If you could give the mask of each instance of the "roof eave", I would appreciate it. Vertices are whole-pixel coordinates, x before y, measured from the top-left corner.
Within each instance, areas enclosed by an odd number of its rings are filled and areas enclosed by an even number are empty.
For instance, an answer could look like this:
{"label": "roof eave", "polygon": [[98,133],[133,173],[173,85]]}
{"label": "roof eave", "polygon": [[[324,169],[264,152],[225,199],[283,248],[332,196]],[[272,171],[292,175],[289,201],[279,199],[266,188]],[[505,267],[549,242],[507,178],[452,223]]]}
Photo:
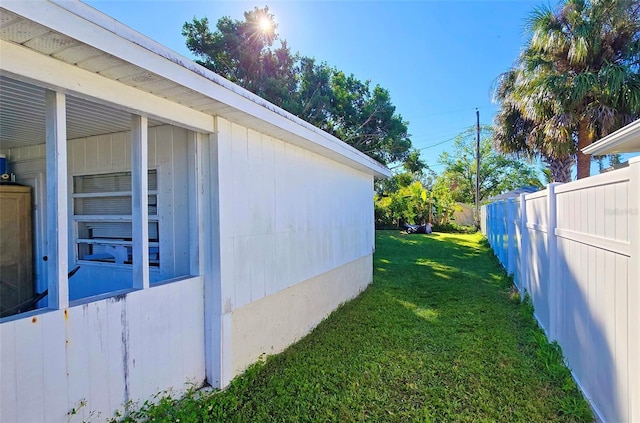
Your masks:
{"label": "roof eave", "polygon": [[601,155],[621,153],[625,153],[640,152],[640,119],[618,130],[585,148],[581,150],[584,154],[595,155]]}
{"label": "roof eave", "polygon": [[[388,177],[392,174],[387,167],[331,135],[274,105],[149,38],[139,33],[107,15],[77,0],[47,0],[42,7],[34,8],[23,2],[9,2],[2,7],[70,37],[149,71],[237,110],[251,120],[262,119],[272,127],[291,134],[284,141],[296,140],[295,144],[302,145],[307,143],[310,150],[377,177]],[[84,20],[88,25],[80,24]]]}

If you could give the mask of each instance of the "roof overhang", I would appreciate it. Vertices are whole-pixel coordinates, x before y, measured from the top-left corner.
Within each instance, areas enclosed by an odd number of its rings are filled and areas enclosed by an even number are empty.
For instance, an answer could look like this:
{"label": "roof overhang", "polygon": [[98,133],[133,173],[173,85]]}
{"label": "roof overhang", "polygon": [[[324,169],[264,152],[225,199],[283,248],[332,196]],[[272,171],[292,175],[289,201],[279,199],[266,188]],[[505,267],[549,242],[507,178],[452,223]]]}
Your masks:
{"label": "roof overhang", "polygon": [[595,155],[603,155],[621,153],[627,153],[640,152],[640,119],[618,130],[585,148],[581,150],[584,154]]}
{"label": "roof overhang", "polygon": [[[286,142],[296,145],[364,172],[380,177],[388,177],[391,173],[388,168],[338,139],[259,97],[83,3],[77,0],[50,0],[39,2],[36,8],[32,2],[3,2],[1,9],[0,38],[3,53],[31,59],[32,65],[28,70],[23,61],[0,60],[0,70],[3,74],[54,89],[61,89],[68,93],[143,114],[181,125],[179,109],[188,117],[182,125],[200,131],[212,128],[213,117],[219,116]],[[136,99],[141,99],[135,108],[118,101],[122,97],[114,93],[124,90],[134,93]],[[166,114],[166,104],[174,104],[176,109],[171,120]],[[99,82],[101,87],[110,87],[114,90],[92,90],[89,86]],[[66,75],[63,86],[56,83],[57,75]],[[73,84],[72,78],[78,78],[82,83]]]}

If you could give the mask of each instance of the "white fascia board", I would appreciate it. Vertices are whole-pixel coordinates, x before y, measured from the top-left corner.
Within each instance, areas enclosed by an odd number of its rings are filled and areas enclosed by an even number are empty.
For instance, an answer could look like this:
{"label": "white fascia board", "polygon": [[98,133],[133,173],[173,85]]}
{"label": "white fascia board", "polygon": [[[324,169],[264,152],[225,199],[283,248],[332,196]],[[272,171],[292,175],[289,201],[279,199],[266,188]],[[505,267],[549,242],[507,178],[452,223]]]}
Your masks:
{"label": "white fascia board", "polygon": [[620,153],[625,153],[640,152],[640,119],[618,130],[585,148],[581,151],[585,154],[594,155],[600,155]]}
{"label": "white fascia board", "polygon": [[61,91],[107,105],[112,107],[116,106],[129,112],[157,118],[176,125],[201,132],[215,132],[215,124],[212,116],[155,96],[74,66],[36,52],[27,48],[4,40],[0,40],[0,49],[2,56],[0,63],[0,73],[25,82],[34,82],[38,85],[57,91]]}
{"label": "white fascia board", "polygon": [[28,2],[4,2],[3,7],[10,11],[114,56],[209,97],[247,115],[261,119],[298,137],[302,137],[298,144],[312,150],[319,152],[317,148],[305,144],[305,140],[318,145],[321,150],[329,150],[327,156],[333,158],[336,153],[342,157],[342,162],[381,177],[388,177],[391,173],[386,167],[338,139],[214,73],[126,26],[114,19],[77,0],[49,0],[39,3],[37,8]]}

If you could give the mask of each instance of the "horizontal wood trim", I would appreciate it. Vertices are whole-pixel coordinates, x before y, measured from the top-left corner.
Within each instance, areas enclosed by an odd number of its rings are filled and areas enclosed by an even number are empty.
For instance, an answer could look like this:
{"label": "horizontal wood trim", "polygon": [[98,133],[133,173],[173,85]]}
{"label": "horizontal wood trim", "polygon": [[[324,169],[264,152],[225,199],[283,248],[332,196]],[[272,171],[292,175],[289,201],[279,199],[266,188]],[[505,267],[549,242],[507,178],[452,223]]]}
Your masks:
{"label": "horizontal wood trim", "polygon": [[[77,222],[91,222],[95,221],[106,222],[132,222],[132,215],[73,215],[73,220]],[[159,221],[159,217],[156,215],[149,215],[148,221],[153,222]]]}
{"label": "horizontal wood trim", "polygon": [[[132,245],[132,241],[112,239],[94,238],[79,238],[74,242],[78,243],[89,244],[96,244],[101,245],[99,244],[110,245]],[[154,247],[159,247],[159,242],[148,242],[148,245]]]}
{"label": "horizontal wood trim", "polygon": [[[62,1],[55,5],[48,2],[40,8],[34,8],[21,2],[10,2],[3,7],[13,12],[95,48],[133,65],[149,71],[167,80],[172,81],[192,91],[203,94],[212,101],[211,114],[218,114],[232,121],[251,126],[274,137],[294,144],[370,174],[381,177],[391,177],[390,170],[346,143],[240,87],[184,57],[120,24],[116,21],[105,17],[79,2]],[[140,110],[181,126],[186,125],[174,121],[175,116],[183,116],[177,111],[164,116],[156,115],[142,108]],[[183,107],[195,113],[200,112],[142,91],[133,89],[165,102],[171,102],[176,110]],[[206,133],[213,133],[214,129],[205,129],[194,126],[186,127]],[[54,70],[50,75],[59,75]],[[114,102],[126,106],[126,103]]]}
{"label": "horizontal wood trim", "polygon": [[[72,198],[89,198],[112,197],[129,197],[133,194],[131,191],[118,191],[116,192],[98,192],[82,193],[78,193],[72,194]],[[158,191],[154,190],[152,191],[148,191],[148,195],[158,195]]]}

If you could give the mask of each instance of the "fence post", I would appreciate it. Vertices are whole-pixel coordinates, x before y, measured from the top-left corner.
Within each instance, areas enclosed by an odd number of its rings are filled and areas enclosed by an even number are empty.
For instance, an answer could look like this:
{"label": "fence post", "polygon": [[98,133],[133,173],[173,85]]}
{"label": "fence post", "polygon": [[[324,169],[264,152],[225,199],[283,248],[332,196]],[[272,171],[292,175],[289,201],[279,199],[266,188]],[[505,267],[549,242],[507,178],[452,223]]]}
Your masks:
{"label": "fence post", "polygon": [[525,291],[530,291],[529,286],[528,268],[529,266],[529,235],[527,225],[526,198],[526,194],[520,194],[520,219],[519,223],[521,236],[520,241],[520,275],[521,279],[520,288],[521,300],[523,300],[526,293]]}
{"label": "fence post", "polygon": [[557,340],[557,324],[556,320],[558,315],[559,299],[558,294],[560,282],[557,277],[558,271],[558,257],[557,238],[555,232],[557,224],[557,213],[556,194],[555,190],[559,183],[552,183],[548,185],[547,206],[547,245],[549,272],[549,288],[548,293],[549,315],[549,322],[548,335],[551,342]]}
{"label": "fence post", "polygon": [[492,250],[495,252],[495,248],[493,248],[493,234],[495,233],[495,229],[493,226],[493,203],[489,203],[488,205],[487,203],[487,238],[489,241],[489,246],[490,244]]}
{"label": "fence post", "polygon": [[515,245],[514,247],[515,241],[514,212],[514,198],[509,198],[506,204],[507,208],[506,213],[507,235],[507,273],[513,275],[514,279],[514,283],[516,283],[515,278],[515,267],[514,263],[515,257]]}
{"label": "fence post", "polygon": [[499,238],[498,242],[499,248],[499,257],[501,265],[506,269],[505,262],[506,262],[505,253],[505,218],[506,220],[505,211],[505,201],[501,200],[499,203],[499,211],[500,209],[499,218]]}
{"label": "fence post", "polygon": [[636,359],[640,354],[640,329],[637,312],[630,311],[640,303],[640,179],[640,156],[629,159],[630,175],[628,195],[628,222],[630,249],[628,282],[628,301],[629,309],[627,325],[628,330],[629,384],[629,421],[640,421],[640,361]]}
{"label": "fence post", "polygon": [[490,228],[491,236],[491,246],[495,255],[497,256],[496,245],[496,235],[497,231],[496,216],[496,202],[492,202],[494,203],[491,203],[491,230]]}

